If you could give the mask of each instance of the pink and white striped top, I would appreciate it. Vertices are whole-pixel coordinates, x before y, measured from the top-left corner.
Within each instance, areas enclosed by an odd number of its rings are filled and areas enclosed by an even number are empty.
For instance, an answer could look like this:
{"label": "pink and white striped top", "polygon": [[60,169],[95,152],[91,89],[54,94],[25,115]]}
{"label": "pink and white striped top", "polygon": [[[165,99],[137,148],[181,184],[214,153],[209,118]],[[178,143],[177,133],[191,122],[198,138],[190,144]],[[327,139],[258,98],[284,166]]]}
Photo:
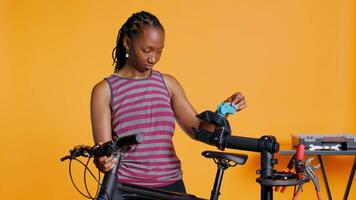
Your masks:
{"label": "pink and white striped top", "polygon": [[134,146],[124,157],[118,173],[118,181],[131,184],[149,187],[159,187],[168,185],[178,180],[182,179],[182,173],[180,161],[177,157],[173,146],[172,139],[175,129],[175,116],[171,106],[171,100],[166,85],[160,72],[152,70],[149,76],[143,79],[133,79],[120,77],[116,75],[112,75],[104,79],[109,83],[111,91],[111,100],[110,105],[112,112],[112,125],[113,133],[120,137],[134,134],[143,133],[144,137],[144,142]]}

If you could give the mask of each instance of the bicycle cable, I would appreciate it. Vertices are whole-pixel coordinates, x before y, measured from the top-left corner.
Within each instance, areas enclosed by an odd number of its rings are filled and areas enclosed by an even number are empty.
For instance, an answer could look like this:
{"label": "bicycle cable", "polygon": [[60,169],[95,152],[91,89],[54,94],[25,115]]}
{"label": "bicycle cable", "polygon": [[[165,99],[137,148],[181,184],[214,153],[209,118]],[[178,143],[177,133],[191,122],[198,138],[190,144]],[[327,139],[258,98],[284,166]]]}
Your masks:
{"label": "bicycle cable", "polygon": [[[95,179],[98,184],[97,192],[98,190],[99,186],[102,186],[101,182],[100,184],[100,179],[97,179],[93,173],[87,166],[85,163],[80,160],[76,159],[78,158],[72,158],[74,159],[70,159],[69,166],[69,173],[72,184],[79,193],[83,196],[89,199],[95,200],[97,198],[92,196],[89,192],[87,188],[86,177],[85,179],[85,183],[84,183],[87,190],[88,194],[86,194],[79,189],[75,182],[73,178],[72,171],[72,160],[74,160],[78,162],[85,167],[85,171],[89,171],[89,172],[94,179]],[[107,200],[111,200],[108,193],[107,192],[105,187],[102,187],[104,192],[105,192],[105,196],[107,197]],[[99,172],[99,178],[100,176],[100,170]],[[90,162],[88,160],[87,164]],[[97,193],[96,194],[95,196],[97,196]],[[87,159],[89,160],[91,159]]]}
{"label": "bicycle cable", "polygon": [[[86,173],[88,170],[88,166],[91,159],[91,155],[87,160],[86,164],[85,164],[83,177],[84,179],[84,185],[87,193],[90,197],[91,199],[95,199],[97,194],[96,193],[94,197],[93,197],[90,192],[88,187]],[[93,177],[95,180],[96,181],[97,181],[96,177],[93,176]]]}
{"label": "bicycle cable", "polygon": [[71,181],[73,185],[80,194],[85,197],[89,199],[90,199],[92,198],[88,196],[81,191],[77,186],[74,181],[72,174],[72,160],[75,160],[85,166],[85,164],[81,161],[75,158],[74,159],[70,159],[69,166],[69,173]]}

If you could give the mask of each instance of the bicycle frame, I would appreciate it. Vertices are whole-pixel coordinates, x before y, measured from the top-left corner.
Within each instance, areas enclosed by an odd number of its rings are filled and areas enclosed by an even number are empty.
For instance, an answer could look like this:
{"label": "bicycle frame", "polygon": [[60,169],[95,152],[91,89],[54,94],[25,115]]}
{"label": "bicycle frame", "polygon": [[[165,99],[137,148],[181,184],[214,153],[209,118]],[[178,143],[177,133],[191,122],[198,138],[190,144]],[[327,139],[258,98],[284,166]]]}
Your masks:
{"label": "bicycle frame", "polygon": [[[261,200],[273,200],[273,186],[289,186],[298,185],[310,181],[307,179],[299,180],[295,174],[278,172],[274,170],[274,165],[277,164],[277,159],[274,158],[274,153],[278,152],[279,148],[279,145],[275,137],[271,136],[263,136],[260,138],[253,138],[234,136],[231,135],[230,124],[225,118],[210,111],[206,111],[196,116],[199,118],[208,122],[216,125],[217,127],[213,133],[205,130],[198,130],[194,129],[196,138],[199,140],[208,144],[216,146],[219,150],[223,150],[226,148],[243,150],[246,151],[259,152],[261,156],[260,159],[260,170],[257,171],[260,176],[257,180],[261,187]],[[113,152],[117,152],[118,159],[113,170],[105,175],[102,186],[99,193],[100,194],[98,200],[123,200],[123,192],[131,193],[134,196],[144,197],[148,199],[175,200],[193,200],[202,199],[189,194],[184,194],[173,192],[118,183],[117,173],[120,166],[122,155],[117,150],[122,147],[123,143],[126,146],[133,144],[132,141],[138,143],[137,136],[133,136],[135,140],[122,138],[122,141],[121,146],[116,142],[109,142],[107,146],[103,145],[96,148],[94,147],[88,150],[86,150],[95,156],[95,152],[99,155],[106,155],[110,156]],[[222,179],[222,174],[220,171],[216,176],[217,183],[214,184],[211,200],[217,200],[219,195],[219,190]],[[80,153],[73,153],[71,150],[71,156],[68,156],[62,159],[63,160],[80,155]],[[114,146],[113,149],[110,145]]]}

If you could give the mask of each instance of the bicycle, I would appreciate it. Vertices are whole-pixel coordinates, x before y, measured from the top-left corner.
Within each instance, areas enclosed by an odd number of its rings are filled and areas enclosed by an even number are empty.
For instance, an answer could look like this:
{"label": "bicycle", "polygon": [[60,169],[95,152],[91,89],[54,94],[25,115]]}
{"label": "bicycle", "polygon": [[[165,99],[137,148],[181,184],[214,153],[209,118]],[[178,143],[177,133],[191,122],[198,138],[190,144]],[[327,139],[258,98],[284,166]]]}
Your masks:
{"label": "bicycle", "polygon": [[[216,112],[206,111],[196,116],[201,119],[216,126],[214,132],[203,130],[194,129],[195,135],[198,140],[210,145],[216,146],[220,150],[224,152],[225,148],[256,152],[261,153],[260,169],[256,172],[261,176],[255,180],[260,184],[261,189],[260,193],[261,200],[273,200],[273,187],[278,186],[295,186],[300,185],[309,181],[308,176],[300,177],[295,173],[274,171],[274,165],[278,163],[274,156],[279,150],[279,144],[274,136],[263,136],[260,138],[251,138],[231,135],[231,130],[229,122],[225,117],[228,114],[234,114],[237,109],[227,103],[220,104]],[[102,185],[98,179],[98,184],[101,186],[99,194],[102,199],[97,198],[90,195],[84,195],[88,198],[100,200],[120,200],[133,198],[171,200],[198,200],[203,199],[191,194],[185,194],[126,184],[116,182],[117,178],[117,173],[123,153],[127,149],[132,145],[142,142],[143,136],[139,134],[120,138],[115,138],[111,141],[102,145],[97,145],[93,147],[85,146],[77,146],[70,151],[70,155],[61,159],[61,162],[70,158],[70,166],[72,160],[80,156],[88,157],[88,163],[92,156],[103,156],[101,155],[111,156],[112,154],[118,158],[114,168],[110,172],[105,174]],[[207,158],[213,159],[218,168],[210,198],[212,200],[218,200],[224,171],[228,168],[244,164],[249,156],[245,154],[230,153],[211,151],[205,151],[201,154]],[[83,195],[83,193],[74,185],[77,190]]]}

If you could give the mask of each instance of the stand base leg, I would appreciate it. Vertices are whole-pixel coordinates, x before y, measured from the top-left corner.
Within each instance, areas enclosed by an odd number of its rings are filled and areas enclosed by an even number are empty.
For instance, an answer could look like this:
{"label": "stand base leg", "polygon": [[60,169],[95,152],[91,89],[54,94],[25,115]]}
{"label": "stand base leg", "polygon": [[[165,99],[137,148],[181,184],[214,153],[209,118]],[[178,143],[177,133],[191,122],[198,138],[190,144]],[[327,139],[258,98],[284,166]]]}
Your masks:
{"label": "stand base leg", "polygon": [[326,175],[325,169],[324,166],[321,155],[318,155],[318,158],[321,165],[322,177],[323,175],[324,182],[326,189],[328,197],[329,200],[332,200],[331,192],[330,189]]}
{"label": "stand base leg", "polygon": [[261,200],[273,200],[273,191],[272,186],[261,186]]}
{"label": "stand base leg", "polygon": [[352,184],[356,169],[356,155],[354,161],[354,162],[352,167],[348,182],[346,190],[344,196],[343,200],[347,200],[348,198],[348,197]]}

